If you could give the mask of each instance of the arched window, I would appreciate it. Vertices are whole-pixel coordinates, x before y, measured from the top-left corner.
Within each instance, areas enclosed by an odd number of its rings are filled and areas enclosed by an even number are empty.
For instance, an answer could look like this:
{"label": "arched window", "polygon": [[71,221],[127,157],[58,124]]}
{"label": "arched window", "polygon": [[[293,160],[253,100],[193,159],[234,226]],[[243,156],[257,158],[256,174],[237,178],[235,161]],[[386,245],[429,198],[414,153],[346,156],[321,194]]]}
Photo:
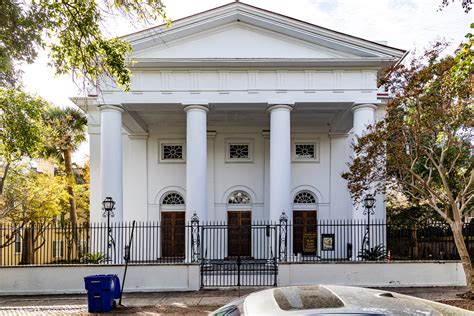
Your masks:
{"label": "arched window", "polygon": [[313,193],[312,193],[308,191],[300,191],[294,198],[293,204],[314,204],[316,203],[316,199]]}
{"label": "arched window", "polygon": [[184,205],[185,203],[184,199],[181,194],[180,194],[176,192],[172,192],[165,195],[162,200],[162,205]]}
{"label": "arched window", "polygon": [[228,204],[234,204],[232,205],[241,204],[250,204],[251,200],[249,194],[243,191],[234,191],[230,196],[228,200]]}

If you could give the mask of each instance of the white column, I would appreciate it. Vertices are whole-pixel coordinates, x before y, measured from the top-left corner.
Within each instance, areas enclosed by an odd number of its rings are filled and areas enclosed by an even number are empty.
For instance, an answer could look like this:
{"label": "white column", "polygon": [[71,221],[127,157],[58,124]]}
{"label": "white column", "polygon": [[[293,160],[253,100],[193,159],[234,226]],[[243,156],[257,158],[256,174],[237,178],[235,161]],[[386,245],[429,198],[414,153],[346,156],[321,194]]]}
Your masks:
{"label": "white column", "polygon": [[185,105],[187,126],[186,131],[186,218],[188,221],[195,212],[198,215],[201,222],[207,220],[207,156],[207,117],[208,105]]}
{"label": "white column", "polygon": [[277,221],[283,211],[291,218],[291,134],[290,113],[293,107],[287,104],[277,104],[269,106],[268,110],[270,113],[270,204],[270,220]]}
{"label": "white column", "polygon": [[[375,114],[376,106],[373,104],[357,104],[352,107],[353,117],[353,133],[354,137],[353,140],[356,144],[358,137],[362,136],[366,133],[368,125],[374,124],[375,120]],[[353,206],[353,218],[357,220],[366,220],[367,216],[363,215],[364,208],[363,205],[359,203],[359,204]]]}
{"label": "white column", "polygon": [[123,218],[123,193],[122,148],[122,116],[123,108],[119,105],[100,105],[99,107],[101,118],[100,154],[100,190],[101,202],[107,197],[112,197],[115,203],[114,217],[110,219],[117,222],[122,222]]}
{"label": "white column", "polygon": [[[375,114],[376,106],[373,104],[357,104],[352,108],[353,116],[353,125],[354,143],[357,143],[357,138],[363,136],[367,131],[367,126],[375,123]],[[357,261],[357,257],[362,248],[366,247],[363,242],[363,237],[365,233],[365,226],[359,226],[357,230],[353,230],[352,245],[352,259]],[[367,215],[363,215],[364,209],[363,202],[357,204],[353,206],[353,218],[361,223],[366,223],[367,219]]]}
{"label": "white column", "polygon": [[376,106],[373,104],[357,104],[352,108],[353,116],[353,131],[355,136],[359,137],[364,134],[366,130],[368,125],[375,123],[375,114]]}

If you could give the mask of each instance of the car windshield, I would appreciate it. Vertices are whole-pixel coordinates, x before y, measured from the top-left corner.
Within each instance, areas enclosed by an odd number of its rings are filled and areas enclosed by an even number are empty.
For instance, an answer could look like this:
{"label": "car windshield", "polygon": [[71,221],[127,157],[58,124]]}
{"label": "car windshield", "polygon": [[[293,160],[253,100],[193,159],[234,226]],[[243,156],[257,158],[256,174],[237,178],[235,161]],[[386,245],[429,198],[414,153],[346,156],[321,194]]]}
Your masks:
{"label": "car windshield", "polygon": [[210,314],[210,315],[217,316],[236,316],[243,315],[243,305],[245,298],[246,297],[243,297],[226,305],[222,307]]}

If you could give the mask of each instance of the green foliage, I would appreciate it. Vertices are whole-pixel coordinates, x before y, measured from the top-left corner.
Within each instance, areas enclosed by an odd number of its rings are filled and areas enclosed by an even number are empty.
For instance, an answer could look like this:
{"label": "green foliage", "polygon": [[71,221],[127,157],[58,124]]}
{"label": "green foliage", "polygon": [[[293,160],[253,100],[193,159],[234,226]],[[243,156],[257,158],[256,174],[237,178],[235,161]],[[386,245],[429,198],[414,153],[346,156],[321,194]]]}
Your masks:
{"label": "green foliage", "polygon": [[[457,83],[462,82],[472,76],[474,72],[474,36],[472,33],[468,33],[465,37],[466,37],[466,41],[460,47],[455,57],[455,65],[452,67],[451,72],[453,79],[452,81],[455,88],[459,88],[458,87]],[[474,23],[471,23],[470,28],[474,31]]]}
{"label": "green foliage", "polygon": [[447,6],[452,2],[459,1],[464,11],[467,13],[472,9],[472,0],[442,0],[441,7],[440,7],[441,9]]}
{"label": "green foliage", "polygon": [[76,151],[80,144],[86,140],[86,135],[87,119],[85,115],[81,110],[69,107],[67,108],[51,107],[48,111],[43,113],[43,119],[46,129],[46,138],[45,155],[55,157],[62,162],[64,158],[60,156],[67,150]]}
{"label": "green foliage", "polygon": [[348,182],[348,186],[355,201],[359,201],[369,187],[384,192],[387,184],[401,191],[409,200],[412,205],[427,205],[430,209],[436,211],[446,222],[459,221],[472,210],[474,199],[474,158],[471,154],[471,146],[474,118],[474,112],[470,76],[453,77],[451,70],[456,64],[456,56],[439,57],[445,45],[438,44],[419,59],[413,59],[409,65],[397,65],[383,83],[387,85],[393,98],[388,104],[386,118],[370,128],[371,133],[359,138],[354,148],[356,154],[350,166],[350,171],[342,175]]}
{"label": "green foliage", "polygon": [[88,222],[89,221],[90,207],[89,209],[90,203],[90,194],[89,185],[87,184],[76,184],[74,187],[74,194],[76,202],[78,217]]}
{"label": "green foliage", "polygon": [[7,0],[1,0],[0,6],[0,86],[7,86],[11,87],[15,85],[18,76],[18,72],[15,68],[15,63],[23,61],[32,62],[37,55],[37,44],[41,43],[41,32],[44,25],[44,14],[40,11],[39,7],[32,4],[26,11],[19,1]]}
{"label": "green foliage", "polygon": [[[86,138],[86,133],[87,119],[84,113],[80,110],[72,108],[66,108],[62,109],[57,107],[52,107],[44,116],[44,121],[47,128],[47,145],[44,152],[46,156],[55,157],[59,162],[64,164],[64,171],[66,176],[67,182],[66,186],[69,194],[69,203],[70,207],[69,214],[72,226],[76,228],[78,221],[76,192],[80,194],[81,202],[86,198],[88,200],[88,187],[79,188],[75,181],[73,173],[72,154]],[[78,240],[73,236],[79,248]]]}
{"label": "green foliage", "polygon": [[104,262],[107,260],[107,256],[105,254],[98,252],[96,253],[88,253],[84,255],[81,259],[82,264],[83,263],[90,264],[99,264]]}
{"label": "green foliage", "polygon": [[60,0],[56,1],[46,0],[33,0],[27,4],[16,1],[6,1],[0,3],[0,62],[0,86],[12,85],[18,78],[15,66],[18,61],[32,62],[36,56],[38,47],[44,47],[48,49],[50,54],[50,64],[54,66],[58,74],[71,73],[76,78],[80,77],[84,78],[95,86],[101,76],[112,76],[123,89],[128,91],[130,83],[130,71],[127,67],[127,56],[131,51],[130,45],[120,38],[107,38],[103,30],[107,18],[118,15],[127,18],[132,22],[141,21],[149,22],[160,18],[167,20],[163,3],[159,0],[97,0],[78,1]]}
{"label": "green foliage", "polygon": [[361,260],[372,261],[382,261],[386,259],[386,252],[385,247],[381,244],[380,244],[373,247],[369,249],[365,248],[361,249],[357,257],[363,259]]}
{"label": "green foliage", "polygon": [[25,156],[31,157],[35,156],[42,146],[43,140],[43,132],[42,115],[48,107],[48,103],[39,97],[20,91],[0,88],[0,123],[2,127],[2,133],[0,133],[0,156],[8,162],[16,161]]}
{"label": "green foliage", "polygon": [[16,168],[11,171],[9,179],[6,183],[3,198],[3,207],[0,211],[0,218],[4,218],[17,225],[28,223],[36,223],[43,224],[51,221],[53,217],[59,215],[63,209],[64,202],[67,201],[68,195],[65,189],[65,178],[63,177],[45,174],[39,174],[26,168]]}
{"label": "green foliage", "polygon": [[[459,62],[467,59],[461,56],[466,51],[460,50],[454,56],[440,57],[445,45],[437,44],[420,58],[414,58],[408,65],[400,64],[393,67],[382,82],[388,89],[392,98],[388,103],[386,117],[373,126],[369,127],[369,132],[358,139],[354,147],[355,157],[349,166],[350,170],[342,175],[348,182],[348,187],[355,202],[360,202],[366,191],[386,192],[386,187],[394,188],[407,198],[410,204],[419,210],[428,210],[435,213],[449,225],[465,272],[467,288],[470,293],[474,293],[474,282],[471,259],[463,234],[464,217],[471,215],[474,208],[474,156],[472,152],[472,144],[474,129],[474,116],[472,80],[474,76],[471,66],[465,67]],[[466,73],[458,69],[468,69]]]}

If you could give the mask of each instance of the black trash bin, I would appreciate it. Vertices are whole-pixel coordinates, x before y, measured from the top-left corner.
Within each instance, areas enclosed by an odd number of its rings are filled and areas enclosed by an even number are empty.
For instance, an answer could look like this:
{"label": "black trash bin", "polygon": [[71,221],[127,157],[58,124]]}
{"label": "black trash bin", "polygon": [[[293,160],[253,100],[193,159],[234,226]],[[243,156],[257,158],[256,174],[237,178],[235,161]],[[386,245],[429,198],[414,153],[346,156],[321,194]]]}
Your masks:
{"label": "black trash bin", "polygon": [[103,274],[99,275],[93,275],[84,277],[85,287],[87,291],[88,301],[88,311],[91,313],[110,312],[114,307],[115,305],[115,299],[118,299],[120,296],[120,280],[116,274]]}

